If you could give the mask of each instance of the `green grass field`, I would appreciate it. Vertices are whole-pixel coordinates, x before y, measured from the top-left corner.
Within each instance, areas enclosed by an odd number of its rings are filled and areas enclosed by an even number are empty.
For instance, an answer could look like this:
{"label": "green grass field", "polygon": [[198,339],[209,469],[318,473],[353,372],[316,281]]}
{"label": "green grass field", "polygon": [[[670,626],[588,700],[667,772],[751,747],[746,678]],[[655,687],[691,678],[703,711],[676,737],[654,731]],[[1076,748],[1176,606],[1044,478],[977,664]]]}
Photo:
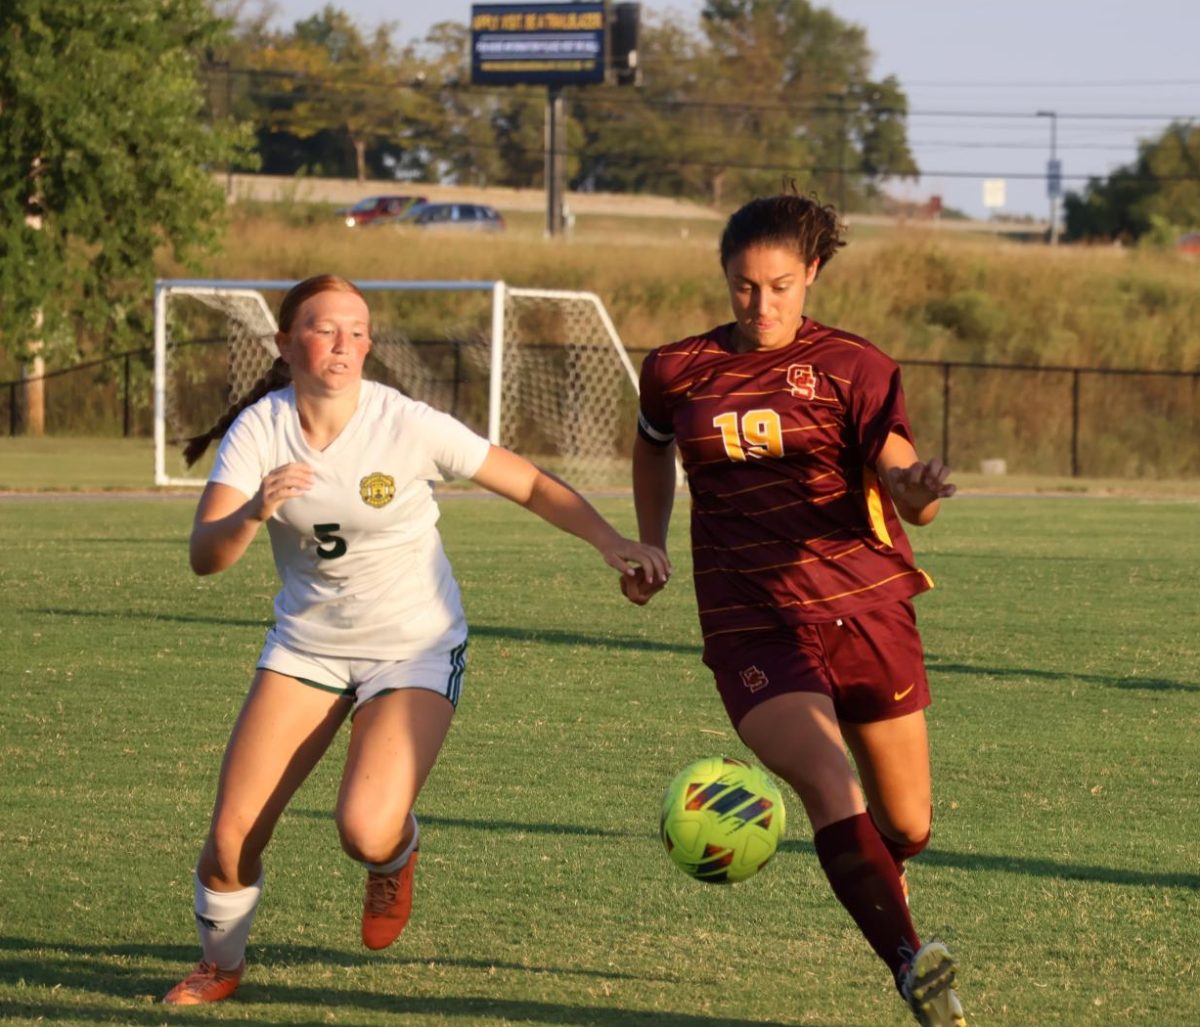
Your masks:
{"label": "green grass field", "polygon": [[[660,791],[683,764],[704,754],[744,755],[700,663],[681,524],[676,527],[677,582],[644,611],[623,603],[611,574],[589,550],[506,503],[462,496],[444,501],[443,530],[472,621],[471,667],[455,727],[418,807],[424,830],[413,923],[393,948],[372,955],[356,939],[363,873],[340,854],[331,815],[344,739],[297,796],[268,850],[266,891],[250,943],[251,966],[237,998],[217,1007],[176,1011],[152,1004],[196,957],[190,872],[206,827],[218,763],[269,617],[275,577],[263,539],[231,572],[201,581],[185,565],[191,501],[102,496],[0,499],[0,675],[0,1022],[17,1024],[510,1025],[625,1027],[900,1025],[911,1022],[876,960],[824,885],[795,797],[783,851],[755,880],[727,889],[694,884],[671,867],[656,837]],[[909,870],[918,930],[946,938],[961,961],[960,987],[972,1025],[1200,1024],[1200,799],[1200,666],[1199,507],[1193,500],[991,497],[955,499],[913,543],[940,588],[918,599],[936,699],[930,712],[936,808],[933,844]],[[629,531],[629,498],[604,498],[599,505]]]}
{"label": "green grass field", "polygon": [[[0,437],[0,497],[5,493],[96,493],[163,492],[153,485],[154,450],[151,438],[100,438],[92,436],[58,436],[32,437]],[[1031,474],[989,475],[956,469],[953,476],[962,491],[972,494],[1013,495],[1083,495],[1101,497],[1121,496],[1145,499],[1200,499],[1200,479],[1079,478]],[[614,481],[628,482],[628,468],[623,466],[614,473]],[[186,488],[169,490],[177,493],[190,491]]]}

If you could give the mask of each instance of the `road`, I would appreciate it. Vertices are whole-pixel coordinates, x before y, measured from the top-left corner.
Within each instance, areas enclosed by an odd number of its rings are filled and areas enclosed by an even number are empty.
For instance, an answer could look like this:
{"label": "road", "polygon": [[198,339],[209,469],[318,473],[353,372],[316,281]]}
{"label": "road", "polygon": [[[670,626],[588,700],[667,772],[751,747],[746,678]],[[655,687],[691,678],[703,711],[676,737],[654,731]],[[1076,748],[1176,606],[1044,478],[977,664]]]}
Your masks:
{"label": "road", "polygon": [[[347,179],[253,175],[218,175],[232,202],[238,199],[326,203],[349,205],[367,196],[390,193],[423,195],[431,202],[457,201],[489,204],[504,212],[546,212],[546,195],[541,189],[518,189],[503,187],[478,187],[382,181],[377,180],[361,183]],[[721,221],[725,214],[703,204],[676,198],[645,195],[568,192],[565,201],[569,212],[576,215],[598,215]],[[1044,223],[906,218],[881,215],[853,214],[845,219],[850,224],[896,227],[929,228],[953,232],[967,231],[1036,236],[1045,231]]]}

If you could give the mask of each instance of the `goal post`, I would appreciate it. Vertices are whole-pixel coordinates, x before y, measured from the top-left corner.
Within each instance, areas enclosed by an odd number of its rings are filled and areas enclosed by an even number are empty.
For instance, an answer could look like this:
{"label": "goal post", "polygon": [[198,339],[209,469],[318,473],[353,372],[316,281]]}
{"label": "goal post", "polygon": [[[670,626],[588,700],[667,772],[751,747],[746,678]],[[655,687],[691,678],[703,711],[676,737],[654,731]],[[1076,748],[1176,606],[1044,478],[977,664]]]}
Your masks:
{"label": "goal post", "polygon": [[[583,489],[627,486],[628,459],[636,422],[637,372],[604,305],[593,292],[512,287],[501,281],[417,281],[369,280],[354,283],[369,297],[373,346],[363,373],[456,417],[493,442],[515,450]],[[203,485],[212,455],[192,469],[184,467],[180,441],[209,428],[231,404],[247,394],[276,358],[274,310],[293,280],[164,279],[155,285],[155,361],[154,394],[155,483],[160,486]]]}

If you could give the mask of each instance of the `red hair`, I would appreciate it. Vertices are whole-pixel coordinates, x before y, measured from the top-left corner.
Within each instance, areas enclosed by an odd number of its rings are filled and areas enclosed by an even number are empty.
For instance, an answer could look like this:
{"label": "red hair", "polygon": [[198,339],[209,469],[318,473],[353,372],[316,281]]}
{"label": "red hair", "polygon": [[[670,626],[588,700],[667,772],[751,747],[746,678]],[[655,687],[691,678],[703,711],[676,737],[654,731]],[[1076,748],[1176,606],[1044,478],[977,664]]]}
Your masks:
{"label": "red hair", "polygon": [[321,274],[306,279],[293,286],[284,297],[279,307],[278,326],[280,331],[285,333],[290,332],[297,312],[304,302],[316,295],[327,292],[352,293],[365,301],[365,297],[359,288],[350,281],[334,274]]}
{"label": "red hair", "polygon": [[[212,442],[222,438],[240,412],[272,391],[285,387],[291,383],[290,369],[282,357],[277,357],[270,368],[241,399],[231,405],[210,429],[186,440],[183,451],[186,464],[190,467],[202,456]],[[306,279],[293,286],[281,301],[278,318],[278,331],[285,333],[290,332],[300,307],[310,298],[325,292],[352,293],[365,301],[365,297],[359,288],[347,279],[331,274],[320,274]]]}

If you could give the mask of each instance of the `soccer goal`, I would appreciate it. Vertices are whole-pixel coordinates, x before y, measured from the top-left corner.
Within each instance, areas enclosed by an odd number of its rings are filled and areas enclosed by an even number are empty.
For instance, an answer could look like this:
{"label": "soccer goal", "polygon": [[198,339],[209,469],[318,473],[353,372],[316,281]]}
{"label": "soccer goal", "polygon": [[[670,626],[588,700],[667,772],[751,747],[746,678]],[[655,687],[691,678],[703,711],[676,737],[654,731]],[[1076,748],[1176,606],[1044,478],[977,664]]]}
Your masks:
{"label": "soccer goal", "polygon": [[[503,282],[359,281],[371,307],[373,345],[364,373],[456,417],[496,444],[505,445],[585,490],[626,485],[629,481],[628,458],[636,427],[637,375],[619,335],[599,298],[592,293],[509,287]],[[155,482],[159,485],[203,485],[213,454],[191,469],[184,467],[180,441],[209,428],[234,401],[247,394],[276,358],[274,309],[293,282],[280,280],[159,280],[155,292]]]}

